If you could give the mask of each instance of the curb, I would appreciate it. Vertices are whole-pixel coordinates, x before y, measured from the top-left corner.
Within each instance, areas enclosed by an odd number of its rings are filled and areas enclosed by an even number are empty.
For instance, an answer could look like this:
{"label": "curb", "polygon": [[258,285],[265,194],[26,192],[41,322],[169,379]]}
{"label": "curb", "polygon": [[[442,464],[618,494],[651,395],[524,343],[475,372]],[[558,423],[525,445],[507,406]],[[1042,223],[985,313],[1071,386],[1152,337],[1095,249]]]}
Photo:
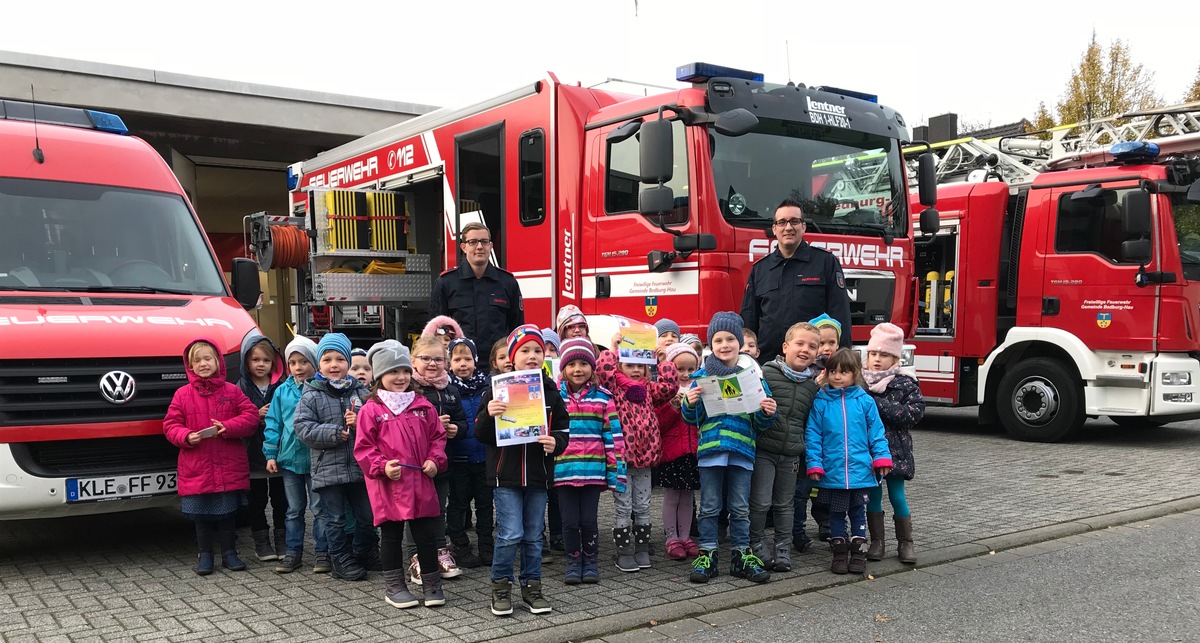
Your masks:
{"label": "curb", "polygon": [[[639,630],[653,636],[650,623],[655,622],[654,628],[664,626],[672,622],[748,605],[860,582],[863,576],[839,577],[824,571],[800,576],[792,576],[760,585],[755,585],[696,599],[692,598],[569,624],[546,627],[534,631],[493,639],[502,643],[557,643],[563,641],[583,641]],[[1200,494],[1146,506],[1072,520],[1036,528],[987,537],[947,547],[920,552],[920,564],[904,565],[895,558],[871,563],[871,573],[876,579],[903,572],[984,555],[990,552],[1015,548],[1200,508]]]}

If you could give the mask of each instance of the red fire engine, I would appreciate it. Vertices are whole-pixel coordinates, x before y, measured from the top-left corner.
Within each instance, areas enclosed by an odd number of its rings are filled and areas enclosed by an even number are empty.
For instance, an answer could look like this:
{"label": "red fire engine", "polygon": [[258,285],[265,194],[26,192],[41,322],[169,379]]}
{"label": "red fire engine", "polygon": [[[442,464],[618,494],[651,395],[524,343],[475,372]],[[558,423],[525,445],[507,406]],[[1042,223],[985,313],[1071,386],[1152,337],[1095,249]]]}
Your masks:
{"label": "red fire engine", "polygon": [[1107,416],[1121,426],[1150,425],[1200,417],[1200,361],[1200,231],[1200,105],[1193,103],[1146,112],[1122,115],[1041,133],[986,141],[963,139],[931,146],[938,157],[940,231],[916,240],[916,273],[923,283],[915,334],[915,365],[927,402],[955,406],[981,404],[981,420],[997,420],[1011,436],[1024,440],[1057,441],[1072,435],[1090,417]]}
{"label": "red fire engine", "polygon": [[[838,255],[844,267],[857,337],[880,320],[905,319],[915,302],[906,178],[901,145],[909,135],[902,117],[868,95],[832,88],[765,84],[760,74],[702,64],[680,67],[678,77],[692,86],[663,94],[639,96],[560,83],[554,75],[470,107],[433,112],[364,137],[292,167],[289,216],[249,216],[248,241],[263,268],[296,268],[299,329],[312,335],[335,329],[363,341],[408,335],[423,323],[433,275],[457,263],[456,232],[471,220],[486,223],[495,239],[493,262],[515,274],[523,291],[527,320],[549,326],[558,307],[574,303],[586,313],[612,313],[641,318],[669,317],[701,336],[714,311],[739,309],[750,264],[773,249],[768,233],[775,205],[789,195],[810,203],[807,240]],[[928,194],[935,192],[930,163]]]}

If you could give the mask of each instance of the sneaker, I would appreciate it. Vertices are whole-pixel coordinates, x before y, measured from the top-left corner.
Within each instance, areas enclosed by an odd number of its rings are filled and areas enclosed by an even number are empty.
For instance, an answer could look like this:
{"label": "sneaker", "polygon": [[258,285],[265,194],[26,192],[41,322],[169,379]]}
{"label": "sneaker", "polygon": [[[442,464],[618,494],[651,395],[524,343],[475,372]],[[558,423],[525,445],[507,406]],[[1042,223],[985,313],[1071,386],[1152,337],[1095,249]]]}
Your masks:
{"label": "sneaker", "polygon": [[793,544],[793,549],[798,553],[804,553],[810,549],[813,543],[812,539],[803,533],[800,533],[794,537]]}
{"label": "sneaker", "polygon": [[471,549],[470,545],[458,547],[452,548],[452,553],[460,568],[477,568],[483,566],[483,561],[481,557]]}
{"label": "sneaker", "polygon": [[513,609],[511,599],[511,582],[506,579],[492,581],[492,590],[491,611],[493,615],[500,616],[506,616],[513,614]]}
{"label": "sneaker", "polygon": [[422,582],[421,570],[417,555],[415,554],[410,558],[409,575],[409,579],[411,583],[420,586]]}
{"label": "sneaker", "polygon": [[313,569],[313,573],[322,574],[330,573],[332,570],[332,566],[330,558],[327,552],[317,552]]}
{"label": "sneaker", "polygon": [[532,614],[542,614],[549,613],[553,610],[550,604],[542,595],[541,580],[530,580],[527,585],[522,586],[522,599]]}
{"label": "sneaker", "polygon": [[710,580],[717,577],[719,573],[717,567],[716,552],[712,550],[700,550],[699,554],[693,562],[693,568],[689,577],[690,581],[696,583],[706,583]]}
{"label": "sneaker", "polygon": [[694,558],[699,555],[700,551],[698,544],[693,539],[689,537],[683,543],[688,557]]}
{"label": "sneaker", "polygon": [[256,557],[262,562],[266,562],[278,560],[278,556],[271,541],[269,530],[251,531]]}
{"label": "sneaker", "polygon": [[730,573],[736,577],[744,578],[752,582],[761,583],[769,581],[771,573],[766,568],[762,560],[749,548],[733,550]]}
{"label": "sneaker", "polygon": [[380,557],[379,549],[376,547],[363,553],[355,553],[354,557],[360,566],[369,571],[383,572],[383,568],[382,561]]}
{"label": "sneaker", "polygon": [[448,548],[444,547],[438,550],[438,559],[442,579],[454,578],[462,575],[462,571],[458,566],[453,556]]}
{"label": "sneaker", "polygon": [[666,548],[667,555],[670,559],[679,560],[686,559],[688,555],[684,543],[681,541],[675,540],[667,543]]}
{"label": "sneaker", "polygon": [[291,573],[300,567],[302,563],[301,555],[297,554],[287,553],[279,560],[274,569],[275,573]]}
{"label": "sneaker", "polygon": [[789,547],[786,545],[776,545],[772,570],[778,572],[790,572],[792,567],[791,563]]}

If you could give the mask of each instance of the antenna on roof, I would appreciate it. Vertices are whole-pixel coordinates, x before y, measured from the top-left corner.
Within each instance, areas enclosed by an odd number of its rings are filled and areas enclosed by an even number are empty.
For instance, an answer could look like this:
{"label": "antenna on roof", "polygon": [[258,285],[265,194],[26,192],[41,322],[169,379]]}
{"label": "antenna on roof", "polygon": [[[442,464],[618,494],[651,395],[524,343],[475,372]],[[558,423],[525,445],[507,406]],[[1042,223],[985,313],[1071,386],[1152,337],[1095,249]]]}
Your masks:
{"label": "antenna on roof", "polygon": [[33,119],[33,124],[35,139],[35,147],[32,152],[33,157],[38,164],[43,164],[45,159],[44,151],[40,147],[40,143],[37,132],[37,124],[36,113],[37,105],[34,90],[34,86],[31,82],[31,95]]}
{"label": "antenna on roof", "polygon": [[793,85],[792,81],[790,65],[790,42],[787,40],[785,40],[785,52],[787,60],[787,65],[788,85]]}

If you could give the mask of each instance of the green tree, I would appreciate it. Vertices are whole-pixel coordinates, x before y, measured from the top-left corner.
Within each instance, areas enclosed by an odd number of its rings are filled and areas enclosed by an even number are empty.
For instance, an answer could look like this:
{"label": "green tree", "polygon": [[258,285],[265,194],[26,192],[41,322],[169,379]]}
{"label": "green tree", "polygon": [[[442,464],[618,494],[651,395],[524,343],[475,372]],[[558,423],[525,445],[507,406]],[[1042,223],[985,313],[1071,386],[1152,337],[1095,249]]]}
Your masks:
{"label": "green tree", "polygon": [[1190,89],[1184,98],[1184,102],[1200,101],[1200,66],[1198,66],[1196,76],[1192,84]]}
{"label": "green tree", "polygon": [[1062,99],[1056,106],[1060,123],[1076,123],[1139,109],[1151,108],[1162,103],[1155,92],[1153,72],[1144,69],[1142,65],[1133,61],[1128,45],[1118,39],[1113,41],[1107,49],[1100,44],[1094,31],[1091,39],[1068,83]]}
{"label": "green tree", "polygon": [[[1042,131],[1053,127],[1057,124],[1053,115],[1051,114],[1044,101],[1040,102],[1035,116],[1033,120],[1027,127],[1027,131]],[[1039,136],[1045,139],[1049,139],[1050,134],[1043,134]]]}

